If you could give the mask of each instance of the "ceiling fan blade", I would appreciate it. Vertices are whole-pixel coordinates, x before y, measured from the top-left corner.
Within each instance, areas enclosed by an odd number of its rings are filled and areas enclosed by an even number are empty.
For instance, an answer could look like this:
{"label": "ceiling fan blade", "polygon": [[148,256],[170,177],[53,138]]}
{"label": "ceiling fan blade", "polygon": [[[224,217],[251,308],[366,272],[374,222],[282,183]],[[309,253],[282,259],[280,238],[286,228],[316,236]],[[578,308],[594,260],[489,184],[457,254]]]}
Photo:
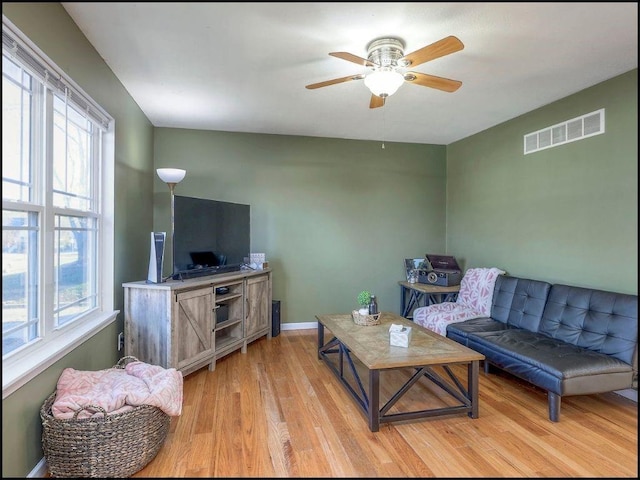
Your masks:
{"label": "ceiling fan blade", "polygon": [[348,61],[361,65],[373,67],[377,65],[366,59],[357,56],[347,52],[330,52],[329,55]]}
{"label": "ceiling fan blade", "polygon": [[385,98],[380,97],[376,95],[372,94],[371,97],[370,104],[370,108],[376,108],[384,106],[385,102]]}
{"label": "ceiling fan blade", "polygon": [[433,88],[448,92],[454,92],[462,85],[462,81],[453,80],[441,77],[415,72],[407,72],[405,75],[405,81],[414,84]]}
{"label": "ceiling fan blade", "polygon": [[334,79],[312,84],[306,86],[307,89],[314,89],[345,82],[355,80],[360,80],[365,77],[362,73],[357,75],[352,75],[344,77]]}
{"label": "ceiling fan blade", "polygon": [[399,62],[405,62],[407,66],[415,66],[461,50],[464,48],[464,44],[455,36],[448,36],[434,43],[406,55],[399,60]]}

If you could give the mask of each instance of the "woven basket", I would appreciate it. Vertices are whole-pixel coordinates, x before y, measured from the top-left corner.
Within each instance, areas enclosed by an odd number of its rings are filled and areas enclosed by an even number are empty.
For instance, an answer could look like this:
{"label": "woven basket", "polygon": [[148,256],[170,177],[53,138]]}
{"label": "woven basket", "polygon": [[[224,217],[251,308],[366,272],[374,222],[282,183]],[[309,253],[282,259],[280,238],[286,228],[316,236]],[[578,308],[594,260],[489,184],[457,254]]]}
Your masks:
{"label": "woven basket", "polygon": [[[43,427],[42,440],[44,455],[48,465],[49,472],[52,477],[128,477],[142,469],[156,456],[163,444],[169,431],[170,417],[158,407],[147,405],[137,406],[127,412],[116,414],[109,414],[101,407],[88,405],[78,410],[72,419],[58,419],[53,417],[51,408],[55,400],[56,391],[43,402],[40,412]],[[100,411],[104,416],[77,419],[78,414],[85,409]],[[123,357],[114,368],[125,368],[122,362],[136,357]]]}
{"label": "woven basket", "polygon": [[368,326],[377,325],[381,323],[380,317],[381,313],[370,315],[362,315],[356,310],[352,310],[352,317],[355,324],[363,326]]}

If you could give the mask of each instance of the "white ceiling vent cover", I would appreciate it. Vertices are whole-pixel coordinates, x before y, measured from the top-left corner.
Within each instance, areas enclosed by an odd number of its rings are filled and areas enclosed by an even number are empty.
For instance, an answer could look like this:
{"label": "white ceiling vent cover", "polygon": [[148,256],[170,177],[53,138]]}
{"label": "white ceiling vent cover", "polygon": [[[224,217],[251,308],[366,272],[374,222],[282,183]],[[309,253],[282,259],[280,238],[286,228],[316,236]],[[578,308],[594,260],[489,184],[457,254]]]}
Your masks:
{"label": "white ceiling vent cover", "polygon": [[605,132],[605,109],[601,109],[584,115],[531,133],[524,136],[524,154],[528,154],[603,133]]}

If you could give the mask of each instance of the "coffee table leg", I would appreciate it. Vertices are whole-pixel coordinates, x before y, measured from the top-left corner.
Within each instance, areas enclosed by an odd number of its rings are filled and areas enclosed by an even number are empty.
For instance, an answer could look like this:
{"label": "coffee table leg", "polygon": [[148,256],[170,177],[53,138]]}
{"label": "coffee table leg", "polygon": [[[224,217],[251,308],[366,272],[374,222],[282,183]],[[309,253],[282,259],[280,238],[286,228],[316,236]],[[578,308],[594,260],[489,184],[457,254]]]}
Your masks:
{"label": "coffee table leg", "polygon": [[318,349],[318,359],[322,359],[320,352],[321,349],[324,345],[324,326],[319,320],[317,323],[317,331],[318,339],[317,337]]}
{"label": "coffee table leg", "polygon": [[380,394],[379,376],[380,370],[374,369],[369,371],[369,390],[368,415],[369,427],[372,432],[376,432],[379,431],[380,419],[379,394]]}
{"label": "coffee table leg", "polygon": [[478,396],[479,388],[479,361],[471,361],[468,366],[468,379],[469,395],[471,402],[471,410],[468,416],[475,419],[479,417],[479,394]]}

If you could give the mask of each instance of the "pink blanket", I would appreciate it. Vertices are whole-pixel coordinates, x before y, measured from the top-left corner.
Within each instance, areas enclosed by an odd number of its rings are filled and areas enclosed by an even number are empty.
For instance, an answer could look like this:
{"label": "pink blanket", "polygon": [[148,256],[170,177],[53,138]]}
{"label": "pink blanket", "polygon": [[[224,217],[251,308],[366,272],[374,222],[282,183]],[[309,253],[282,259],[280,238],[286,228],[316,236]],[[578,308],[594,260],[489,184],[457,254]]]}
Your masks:
{"label": "pink blanket", "polygon": [[506,273],[498,268],[469,268],[461,281],[460,290],[456,302],[445,302],[415,309],[413,315],[414,322],[445,337],[447,325],[475,318],[490,316],[492,299],[496,280],[498,275]]}
{"label": "pink blanket", "polygon": [[[52,416],[59,419],[73,418],[74,413],[81,408],[90,405],[102,407],[108,414],[122,413],[141,405],[151,405],[159,408],[171,416],[180,416],[183,397],[183,382],[182,373],[173,368],[168,369],[138,361],[127,363],[124,369],[114,368],[97,371],[81,371],[70,368],[64,369],[57,382],[56,398],[52,406]],[[78,414],[77,419],[102,416],[102,412],[84,409]]]}

